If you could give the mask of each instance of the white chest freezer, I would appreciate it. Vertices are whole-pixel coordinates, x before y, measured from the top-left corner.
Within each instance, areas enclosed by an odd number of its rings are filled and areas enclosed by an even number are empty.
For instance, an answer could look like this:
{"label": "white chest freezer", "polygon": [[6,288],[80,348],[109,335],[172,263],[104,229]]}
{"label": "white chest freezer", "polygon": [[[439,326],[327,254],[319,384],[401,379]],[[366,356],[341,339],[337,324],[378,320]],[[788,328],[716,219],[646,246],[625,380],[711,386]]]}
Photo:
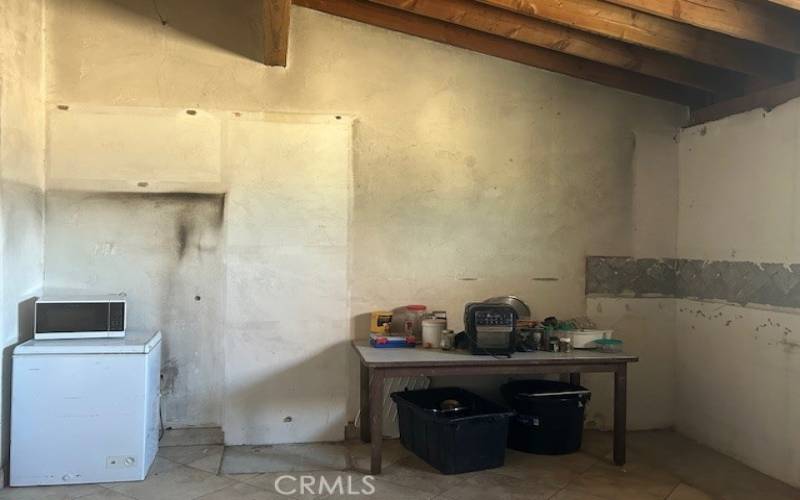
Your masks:
{"label": "white chest freezer", "polygon": [[13,355],[12,378],[10,484],[15,486],[67,484],[141,480],[145,478],[158,450],[161,347],[161,332],[128,332],[125,338],[65,340],[32,340],[15,347]]}

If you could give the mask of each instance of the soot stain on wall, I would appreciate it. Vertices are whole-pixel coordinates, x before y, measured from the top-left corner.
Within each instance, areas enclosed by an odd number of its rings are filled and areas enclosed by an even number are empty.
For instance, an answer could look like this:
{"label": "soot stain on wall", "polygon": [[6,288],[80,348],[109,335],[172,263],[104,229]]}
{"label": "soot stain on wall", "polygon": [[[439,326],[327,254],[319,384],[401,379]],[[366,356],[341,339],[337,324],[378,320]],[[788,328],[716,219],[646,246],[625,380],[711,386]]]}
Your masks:
{"label": "soot stain on wall", "polygon": [[[225,194],[187,193],[99,192],[64,190],[51,190],[46,193],[47,207],[46,214],[49,237],[46,246],[45,287],[53,290],[80,290],[89,293],[103,293],[107,290],[125,290],[131,299],[131,324],[134,329],[162,330],[164,344],[162,373],[164,418],[168,425],[217,425],[220,418],[221,389],[215,378],[221,366],[220,334],[222,327],[221,303],[223,266],[223,233],[226,199]],[[114,248],[113,252],[98,253],[97,248]]]}
{"label": "soot stain on wall", "polygon": [[[181,192],[153,193],[103,192],[101,193],[84,193],[87,200],[107,201],[111,203],[120,203],[133,209],[143,204],[152,204],[154,208],[171,207],[181,207],[177,219],[175,231],[175,241],[178,260],[182,260],[186,254],[188,245],[194,233],[204,227],[212,226],[219,230],[224,223],[226,194]],[[204,248],[198,243],[198,250],[202,252]],[[207,217],[209,209],[212,211],[211,217]]]}

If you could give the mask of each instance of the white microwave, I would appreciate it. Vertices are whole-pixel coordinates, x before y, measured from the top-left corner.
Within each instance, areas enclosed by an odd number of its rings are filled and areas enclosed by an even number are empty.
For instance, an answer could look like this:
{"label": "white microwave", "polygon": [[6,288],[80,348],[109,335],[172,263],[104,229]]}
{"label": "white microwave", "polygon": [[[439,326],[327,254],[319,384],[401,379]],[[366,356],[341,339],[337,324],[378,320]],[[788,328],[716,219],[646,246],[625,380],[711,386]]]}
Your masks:
{"label": "white microwave", "polygon": [[34,338],[38,340],[55,339],[113,338],[125,336],[127,313],[126,299],[124,295],[106,295],[102,296],[42,297],[35,302]]}

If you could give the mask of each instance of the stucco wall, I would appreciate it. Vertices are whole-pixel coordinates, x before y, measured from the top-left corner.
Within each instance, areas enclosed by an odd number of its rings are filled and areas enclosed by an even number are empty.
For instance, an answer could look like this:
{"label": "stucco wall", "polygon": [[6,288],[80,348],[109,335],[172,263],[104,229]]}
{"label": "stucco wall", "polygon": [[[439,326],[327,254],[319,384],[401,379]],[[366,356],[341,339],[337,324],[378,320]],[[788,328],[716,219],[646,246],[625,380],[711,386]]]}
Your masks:
{"label": "stucco wall", "polygon": [[[674,425],[676,412],[675,403],[675,301],[669,293],[637,295],[634,290],[624,291],[627,277],[616,277],[603,284],[607,286],[617,279],[623,286],[623,293],[598,294],[588,289],[586,315],[601,328],[614,330],[615,337],[624,341],[625,350],[639,356],[639,362],[629,365],[629,428],[634,430],[667,428]],[[675,257],[677,232],[678,190],[678,133],[674,129],[657,130],[635,131],[636,146],[633,159],[632,250],[631,257],[638,259],[659,259]],[[609,374],[591,374],[584,377],[585,385],[594,392],[587,416],[590,425],[603,429],[611,429],[613,382]]]}
{"label": "stucco wall", "polygon": [[[718,261],[711,276],[701,272],[695,280],[692,294],[726,295],[727,302],[686,298],[677,302],[677,429],[766,473],[800,487],[800,391],[796,382],[800,371],[800,320],[797,281],[792,272],[800,261],[800,221],[797,204],[800,140],[800,101],[794,100],[768,113],[758,110],[684,130],[680,138],[678,254],[681,258]],[[792,307],[773,307],[776,297],[781,304],[796,304]]]}
{"label": "stucco wall", "polygon": [[0,460],[4,464],[7,457],[8,421],[10,398],[10,353],[14,344],[31,333],[31,298],[41,293],[42,269],[44,155],[43,20],[43,4],[37,0],[9,0],[0,3],[0,272],[2,279],[0,286],[0,337],[4,350],[2,358],[3,385],[0,418],[2,430]]}
{"label": "stucco wall", "polygon": [[[634,132],[659,134],[676,129],[685,115],[683,108],[508,62],[294,7],[288,68],[267,68],[258,62],[262,55],[259,1],[208,2],[176,1],[161,5],[166,27],[156,17],[151,1],[53,0],[48,5],[48,104],[92,104],[264,111],[344,113],[354,116],[353,179],[349,283],[353,336],[364,337],[368,311],[419,302],[448,311],[452,328],[460,328],[464,302],[510,292],[525,298],[539,318],[552,314],[563,317],[585,315],[584,258],[586,254],[629,255],[632,251]],[[352,390],[348,418],[355,416],[357,391]],[[356,387],[351,367],[351,386]]]}

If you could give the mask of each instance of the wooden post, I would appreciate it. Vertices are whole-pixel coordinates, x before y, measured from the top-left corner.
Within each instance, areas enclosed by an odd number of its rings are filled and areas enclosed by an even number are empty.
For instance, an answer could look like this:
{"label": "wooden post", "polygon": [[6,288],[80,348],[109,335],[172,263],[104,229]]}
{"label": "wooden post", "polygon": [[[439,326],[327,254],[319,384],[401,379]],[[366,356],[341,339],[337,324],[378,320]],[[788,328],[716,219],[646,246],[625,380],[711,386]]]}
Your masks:
{"label": "wooden post", "polygon": [[370,371],[368,367],[362,363],[360,365],[360,428],[359,428],[361,440],[366,443],[370,443],[370,404],[369,400],[370,396],[369,388],[370,384]]}
{"label": "wooden post", "polygon": [[290,22],[291,0],[263,0],[264,30],[264,47],[265,55],[264,64],[271,66],[286,66],[287,62],[288,42],[289,26]]}
{"label": "wooden post", "polygon": [[621,363],[617,367],[614,373],[614,432],[613,459],[615,464],[621,466],[625,464],[626,460],[626,431],[627,409],[627,363]]}
{"label": "wooden post", "polygon": [[371,372],[369,393],[370,395],[369,402],[371,450],[371,474],[381,474],[382,452],[383,408],[383,386],[384,374],[381,369],[373,368]]}

